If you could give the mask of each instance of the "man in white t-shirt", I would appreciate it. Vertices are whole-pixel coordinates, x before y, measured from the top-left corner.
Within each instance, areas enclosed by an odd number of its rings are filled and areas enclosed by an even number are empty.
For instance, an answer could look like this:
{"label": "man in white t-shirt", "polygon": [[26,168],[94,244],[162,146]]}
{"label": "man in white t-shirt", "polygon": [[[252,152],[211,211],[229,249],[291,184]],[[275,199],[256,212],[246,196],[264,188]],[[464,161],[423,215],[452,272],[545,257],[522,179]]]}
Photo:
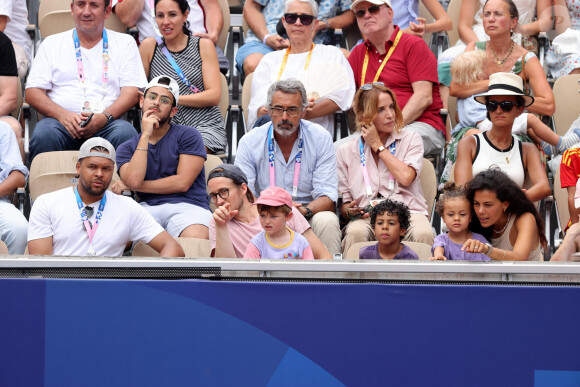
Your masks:
{"label": "man in white t-shirt", "polygon": [[115,149],[109,142],[101,138],[96,137],[88,140],[81,146],[76,167],[79,178],[78,183],[74,188],[70,187],[39,196],[32,207],[29,221],[28,240],[29,253],[33,255],[114,256],[121,256],[128,242],[133,241],[143,241],[165,257],[184,256],[182,248],[152,217],[146,210],[130,198],[115,194],[107,190],[112,180],[115,164]]}
{"label": "man in white t-shirt", "polygon": [[27,33],[28,19],[28,13],[26,1],[20,0],[0,0],[0,31],[4,32],[9,37],[13,44],[18,67],[18,74],[22,80],[25,78],[30,63],[32,59],[32,41]]}
{"label": "man in white t-shirt", "polygon": [[138,88],[146,86],[146,80],[143,67],[135,41],[131,36],[104,29],[104,23],[111,12],[110,0],[74,0],[71,6],[72,14],[77,28],[47,37],[41,45],[33,63],[26,86],[26,101],[38,111],[46,117],[36,124],[30,143],[30,161],[39,153],[54,151],[78,149],[85,140],[94,136],[104,137],[116,147],[138,133],[128,122],[118,119],[138,102]]}

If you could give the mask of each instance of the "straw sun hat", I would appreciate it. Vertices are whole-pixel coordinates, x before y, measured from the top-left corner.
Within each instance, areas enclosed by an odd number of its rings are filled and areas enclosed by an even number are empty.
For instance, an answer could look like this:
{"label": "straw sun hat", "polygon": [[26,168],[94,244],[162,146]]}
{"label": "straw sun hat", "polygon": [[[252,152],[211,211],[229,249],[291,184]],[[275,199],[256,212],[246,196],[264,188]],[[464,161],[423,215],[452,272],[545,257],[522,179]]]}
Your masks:
{"label": "straw sun hat", "polygon": [[489,86],[487,92],[481,94],[475,97],[476,101],[482,104],[486,104],[486,97],[491,96],[521,96],[525,102],[524,106],[526,107],[530,105],[534,102],[534,98],[524,94],[524,84],[522,78],[516,74],[512,73],[500,72],[489,75]]}

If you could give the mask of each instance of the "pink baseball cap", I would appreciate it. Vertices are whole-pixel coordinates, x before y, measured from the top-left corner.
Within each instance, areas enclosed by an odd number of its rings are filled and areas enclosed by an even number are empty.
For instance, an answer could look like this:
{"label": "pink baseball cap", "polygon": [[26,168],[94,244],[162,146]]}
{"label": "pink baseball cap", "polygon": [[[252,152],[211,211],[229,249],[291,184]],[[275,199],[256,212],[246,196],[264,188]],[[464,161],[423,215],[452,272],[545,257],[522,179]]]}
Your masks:
{"label": "pink baseball cap", "polygon": [[254,204],[261,204],[271,206],[279,206],[286,205],[291,208],[293,207],[292,201],[292,197],[287,191],[280,187],[272,186],[262,191],[259,197]]}

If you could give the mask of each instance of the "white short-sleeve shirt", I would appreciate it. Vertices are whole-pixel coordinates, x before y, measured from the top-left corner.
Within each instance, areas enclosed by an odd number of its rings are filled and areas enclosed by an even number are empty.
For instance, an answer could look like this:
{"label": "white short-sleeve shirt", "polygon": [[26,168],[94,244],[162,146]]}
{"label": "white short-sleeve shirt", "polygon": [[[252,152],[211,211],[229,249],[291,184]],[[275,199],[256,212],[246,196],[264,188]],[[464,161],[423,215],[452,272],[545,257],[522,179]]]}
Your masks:
{"label": "white short-sleeve shirt", "polygon": [[[89,238],[80,214],[75,197],[74,188],[70,187],[39,196],[32,207],[29,222],[28,241],[50,237],[53,237],[53,255],[61,255],[86,256],[89,249]],[[106,191],[106,204],[102,214],[102,218],[93,239],[93,246],[97,256],[121,256],[128,241],[141,241],[148,243],[155,237],[164,230],[143,207],[130,198]],[[94,214],[89,219],[94,226],[99,202],[88,204],[94,208]]]}

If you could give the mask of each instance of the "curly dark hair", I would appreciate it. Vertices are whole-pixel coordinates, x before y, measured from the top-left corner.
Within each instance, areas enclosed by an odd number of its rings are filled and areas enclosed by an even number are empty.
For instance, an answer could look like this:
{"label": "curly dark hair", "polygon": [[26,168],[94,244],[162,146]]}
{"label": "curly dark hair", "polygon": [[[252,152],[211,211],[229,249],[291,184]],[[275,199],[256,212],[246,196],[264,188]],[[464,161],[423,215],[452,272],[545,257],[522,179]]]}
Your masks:
{"label": "curly dark hair", "polygon": [[467,199],[464,188],[455,184],[454,182],[447,182],[444,187],[444,191],[437,201],[436,206],[436,211],[439,216],[443,218],[444,210],[444,205],[447,200],[455,198],[463,198]]}
{"label": "curly dark hair", "polygon": [[[385,213],[392,215],[396,215],[400,224],[400,228],[403,229],[408,230],[410,223],[410,212],[408,208],[404,203],[393,200],[387,199],[375,205],[371,211],[370,216],[371,227],[374,229],[376,221],[377,216],[382,215]],[[402,241],[403,237],[400,238]]]}
{"label": "curly dark hair", "polygon": [[[186,0],[172,0],[177,3],[183,15],[187,12],[185,11],[190,11],[190,7],[188,1]],[[191,32],[189,28],[190,24],[188,20],[183,24],[182,29],[185,35],[191,36]],[[154,7],[156,10],[157,4],[162,0],[155,0],[154,3]],[[155,23],[155,20],[152,21]]]}
{"label": "curly dark hair", "polygon": [[[544,234],[544,226],[534,204],[527,197],[521,188],[503,172],[496,167],[492,167],[475,175],[466,185],[466,196],[473,208],[474,197],[476,192],[484,190],[495,192],[498,199],[502,202],[508,202],[508,207],[506,211],[517,216],[528,212],[532,214],[535,218],[540,240],[543,247],[547,246],[547,241]],[[489,241],[493,227],[483,228],[474,212],[472,217],[472,221],[469,229],[484,235]]]}

